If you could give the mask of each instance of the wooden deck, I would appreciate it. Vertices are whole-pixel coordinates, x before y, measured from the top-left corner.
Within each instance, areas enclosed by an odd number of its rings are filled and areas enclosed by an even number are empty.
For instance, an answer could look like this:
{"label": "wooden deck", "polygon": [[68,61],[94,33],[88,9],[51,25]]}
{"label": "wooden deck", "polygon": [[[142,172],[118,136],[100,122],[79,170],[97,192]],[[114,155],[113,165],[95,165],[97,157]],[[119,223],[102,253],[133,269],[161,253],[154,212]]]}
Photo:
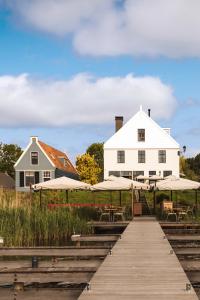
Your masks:
{"label": "wooden deck", "polygon": [[96,300],[116,300],[120,299],[127,300],[131,299],[144,300],[197,300],[198,298],[192,287],[187,291],[186,285],[190,283],[170,245],[163,232],[158,222],[151,218],[136,218],[128,226],[113,248],[112,253],[108,255],[95,274],[92,278],[87,289],[80,295],[79,300],[85,300],[89,299]]}

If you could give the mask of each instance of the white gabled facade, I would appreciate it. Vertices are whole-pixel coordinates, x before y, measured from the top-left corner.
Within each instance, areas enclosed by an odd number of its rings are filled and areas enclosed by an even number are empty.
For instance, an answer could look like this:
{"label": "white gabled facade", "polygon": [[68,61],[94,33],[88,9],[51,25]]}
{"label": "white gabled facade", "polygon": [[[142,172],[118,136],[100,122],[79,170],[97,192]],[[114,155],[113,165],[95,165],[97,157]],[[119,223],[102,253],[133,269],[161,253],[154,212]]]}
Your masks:
{"label": "white gabled facade", "polygon": [[166,176],[172,174],[179,177],[179,145],[170,135],[170,128],[162,128],[140,108],[140,111],[137,113],[123,126],[104,144],[104,178],[106,179],[109,175],[124,176],[131,178],[141,174],[145,176],[154,175]]}

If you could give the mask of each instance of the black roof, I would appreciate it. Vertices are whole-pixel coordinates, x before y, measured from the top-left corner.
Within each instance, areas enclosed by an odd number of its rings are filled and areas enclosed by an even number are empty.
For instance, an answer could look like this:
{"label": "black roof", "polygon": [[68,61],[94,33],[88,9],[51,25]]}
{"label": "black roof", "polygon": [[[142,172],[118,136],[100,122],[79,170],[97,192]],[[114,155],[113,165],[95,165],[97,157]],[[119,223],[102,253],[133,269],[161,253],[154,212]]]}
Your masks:
{"label": "black roof", "polygon": [[14,189],[15,187],[15,182],[13,178],[6,173],[4,173],[0,172],[0,185],[1,189],[3,186],[3,188]]}

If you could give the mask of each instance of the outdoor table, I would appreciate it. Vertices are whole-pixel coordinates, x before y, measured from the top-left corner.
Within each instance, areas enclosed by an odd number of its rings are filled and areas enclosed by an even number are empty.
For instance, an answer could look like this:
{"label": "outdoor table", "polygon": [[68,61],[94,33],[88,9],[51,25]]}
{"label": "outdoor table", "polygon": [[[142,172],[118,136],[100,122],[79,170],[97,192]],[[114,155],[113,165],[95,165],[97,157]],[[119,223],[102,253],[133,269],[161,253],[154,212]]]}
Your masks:
{"label": "outdoor table", "polygon": [[104,211],[109,213],[109,221],[112,222],[114,221],[114,213],[120,209],[117,207],[107,207],[103,209],[105,210]]}

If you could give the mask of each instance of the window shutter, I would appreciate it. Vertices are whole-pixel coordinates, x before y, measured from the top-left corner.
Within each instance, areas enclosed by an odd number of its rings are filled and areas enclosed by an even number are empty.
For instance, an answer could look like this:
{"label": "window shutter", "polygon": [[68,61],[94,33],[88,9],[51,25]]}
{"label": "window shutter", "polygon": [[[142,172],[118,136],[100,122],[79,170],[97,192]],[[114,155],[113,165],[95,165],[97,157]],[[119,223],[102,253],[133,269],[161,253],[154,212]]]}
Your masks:
{"label": "window shutter", "polygon": [[24,172],[22,171],[20,172],[19,173],[19,182],[20,184],[19,183],[20,187],[24,187]]}
{"label": "window shutter", "polygon": [[35,184],[39,183],[39,172],[35,172]]}

